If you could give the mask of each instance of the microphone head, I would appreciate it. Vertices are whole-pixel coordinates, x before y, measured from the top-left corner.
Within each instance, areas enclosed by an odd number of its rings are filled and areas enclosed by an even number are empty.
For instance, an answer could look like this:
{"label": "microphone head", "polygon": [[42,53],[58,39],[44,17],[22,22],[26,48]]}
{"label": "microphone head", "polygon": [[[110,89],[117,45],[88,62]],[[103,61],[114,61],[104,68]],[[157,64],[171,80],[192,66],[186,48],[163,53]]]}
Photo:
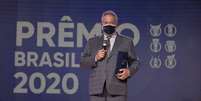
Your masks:
{"label": "microphone head", "polygon": [[102,46],[102,47],[105,51],[107,48],[107,40],[104,40]]}

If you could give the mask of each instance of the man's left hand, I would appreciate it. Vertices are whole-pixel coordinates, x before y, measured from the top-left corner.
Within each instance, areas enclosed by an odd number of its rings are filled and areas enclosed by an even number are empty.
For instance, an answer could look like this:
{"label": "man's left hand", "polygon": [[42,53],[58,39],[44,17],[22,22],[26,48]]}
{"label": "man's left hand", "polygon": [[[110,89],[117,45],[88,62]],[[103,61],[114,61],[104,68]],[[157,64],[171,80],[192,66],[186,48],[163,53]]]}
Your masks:
{"label": "man's left hand", "polygon": [[121,71],[116,75],[118,79],[123,80],[127,79],[130,75],[130,70],[127,68],[122,69],[118,70]]}

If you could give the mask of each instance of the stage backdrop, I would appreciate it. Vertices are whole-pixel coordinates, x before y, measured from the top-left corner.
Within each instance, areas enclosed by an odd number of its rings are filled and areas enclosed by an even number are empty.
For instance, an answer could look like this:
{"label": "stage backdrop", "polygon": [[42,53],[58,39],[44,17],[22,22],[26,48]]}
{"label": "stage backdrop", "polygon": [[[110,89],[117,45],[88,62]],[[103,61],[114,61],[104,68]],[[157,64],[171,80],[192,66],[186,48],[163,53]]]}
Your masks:
{"label": "stage backdrop", "polygon": [[117,29],[119,33],[131,37],[135,44],[136,52],[141,63],[139,70],[129,81],[128,101],[201,101],[201,49],[200,45],[201,41],[201,2],[198,0],[135,0],[131,1],[121,0],[31,0],[1,1],[0,6],[0,94],[0,101],[85,101],[89,101],[88,90],[88,76],[91,71],[86,69],[81,69],[79,64],[81,55],[88,39],[101,34],[100,16],[106,10],[113,10],[119,15],[119,25]]}

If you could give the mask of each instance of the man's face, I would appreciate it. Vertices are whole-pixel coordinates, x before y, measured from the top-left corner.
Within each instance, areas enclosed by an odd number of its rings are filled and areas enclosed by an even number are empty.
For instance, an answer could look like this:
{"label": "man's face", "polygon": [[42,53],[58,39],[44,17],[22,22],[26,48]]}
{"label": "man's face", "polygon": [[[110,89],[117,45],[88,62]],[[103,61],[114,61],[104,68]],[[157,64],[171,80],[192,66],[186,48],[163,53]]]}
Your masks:
{"label": "man's face", "polygon": [[115,21],[115,17],[111,15],[106,15],[103,17],[102,24],[104,26],[109,25],[116,26],[117,25]]}

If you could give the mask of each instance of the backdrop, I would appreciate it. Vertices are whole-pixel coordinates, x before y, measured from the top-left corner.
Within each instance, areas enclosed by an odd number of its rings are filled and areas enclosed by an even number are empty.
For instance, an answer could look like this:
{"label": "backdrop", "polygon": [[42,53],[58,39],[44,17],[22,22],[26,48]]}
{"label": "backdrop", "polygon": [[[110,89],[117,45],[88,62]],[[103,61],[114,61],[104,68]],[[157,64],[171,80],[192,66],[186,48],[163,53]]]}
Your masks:
{"label": "backdrop", "polygon": [[201,49],[200,45],[201,41],[201,2],[197,0],[134,0],[130,1],[126,0],[38,0],[31,0],[3,1],[1,0],[0,7],[0,84],[0,101],[53,101],[57,100],[62,101],[89,101],[88,90],[88,76],[91,71],[87,69],[81,69],[79,64],[81,55],[88,39],[101,34],[101,30],[100,19],[102,12],[109,9],[115,11],[119,17],[119,25],[117,29],[119,33],[131,37],[135,44],[136,52],[140,61],[140,69],[128,82],[129,88],[128,97],[128,101],[201,101]]}

